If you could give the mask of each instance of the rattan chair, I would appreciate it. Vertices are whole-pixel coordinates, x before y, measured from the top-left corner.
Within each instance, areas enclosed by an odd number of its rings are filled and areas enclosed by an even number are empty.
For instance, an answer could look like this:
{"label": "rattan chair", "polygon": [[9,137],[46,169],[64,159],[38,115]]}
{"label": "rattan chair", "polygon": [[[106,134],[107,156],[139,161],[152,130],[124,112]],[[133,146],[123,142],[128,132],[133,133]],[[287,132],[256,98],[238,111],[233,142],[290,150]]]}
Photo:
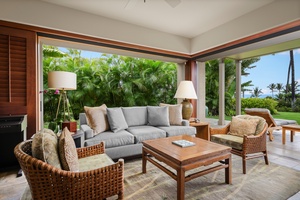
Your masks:
{"label": "rattan chair", "polygon": [[[115,196],[119,199],[124,199],[124,161],[121,159],[114,164],[89,171],[81,172],[74,172],[62,170],[54,167],[44,162],[33,157],[31,149],[32,144],[32,140],[28,140],[19,144],[15,147],[14,152],[26,177],[31,193],[32,199],[86,199],[84,200],[93,199],[104,199],[108,197]],[[78,157],[80,159],[88,156],[92,156],[98,154],[103,154],[105,150],[103,142],[98,145],[77,149]]]}
{"label": "rattan chair", "polygon": [[[246,160],[264,156],[265,164],[269,165],[267,153],[266,136],[267,129],[268,127],[266,122],[264,122],[264,125],[262,129],[258,134],[254,135],[247,136],[245,135],[242,137],[236,136],[235,140],[233,136],[227,137],[231,139],[233,138],[233,142],[223,141],[218,140],[220,139],[216,139],[219,134],[222,138],[222,135],[226,135],[229,133],[231,122],[222,128],[210,128],[211,140],[211,141],[215,142],[232,147],[231,153],[242,157],[243,173],[244,174],[246,174]],[[237,145],[233,145],[240,142],[242,147],[241,149],[237,149]]]}

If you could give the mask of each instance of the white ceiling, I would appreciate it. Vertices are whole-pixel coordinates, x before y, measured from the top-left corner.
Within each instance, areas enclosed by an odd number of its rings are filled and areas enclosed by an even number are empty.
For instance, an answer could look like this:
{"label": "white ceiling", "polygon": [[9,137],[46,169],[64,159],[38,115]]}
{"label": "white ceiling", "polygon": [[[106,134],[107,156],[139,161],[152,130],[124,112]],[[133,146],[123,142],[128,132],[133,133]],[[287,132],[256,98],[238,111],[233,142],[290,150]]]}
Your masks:
{"label": "white ceiling", "polygon": [[[109,18],[160,31],[188,38],[193,38],[216,27],[240,17],[274,1],[275,0],[42,0],[42,1],[59,5],[81,11]],[[171,2],[179,2],[177,6],[173,7]]]}
{"label": "white ceiling", "polygon": [[[98,37],[114,41],[118,41],[137,45],[187,54],[194,54],[264,31],[300,19],[299,6],[299,0],[25,0],[31,4],[23,3],[22,9],[12,12],[3,9],[0,14],[14,21],[61,30]],[[293,49],[300,48],[300,30],[288,33],[244,46],[197,58],[200,61],[225,57],[230,57],[236,59],[242,59],[274,53]],[[145,57],[154,55],[148,54],[141,55],[134,51],[126,51],[124,55]],[[15,10],[14,2],[20,4],[20,0],[10,0],[5,6]],[[44,14],[42,18],[32,18],[33,9],[35,13],[40,9]],[[117,49],[102,49],[107,53],[119,53]],[[16,16],[14,12],[21,14]]]}

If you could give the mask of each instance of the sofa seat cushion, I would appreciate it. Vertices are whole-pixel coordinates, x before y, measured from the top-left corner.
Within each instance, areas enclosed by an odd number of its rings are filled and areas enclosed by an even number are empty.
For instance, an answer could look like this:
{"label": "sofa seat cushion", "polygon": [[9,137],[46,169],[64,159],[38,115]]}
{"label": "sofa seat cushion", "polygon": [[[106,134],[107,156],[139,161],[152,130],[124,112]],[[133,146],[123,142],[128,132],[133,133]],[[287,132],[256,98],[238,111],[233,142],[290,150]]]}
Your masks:
{"label": "sofa seat cushion", "polygon": [[145,140],[155,139],[160,138],[166,137],[166,131],[163,130],[152,126],[133,126],[135,127],[130,127],[126,130],[129,132],[133,135],[135,136],[135,143],[140,143]]}
{"label": "sofa seat cushion", "polygon": [[169,127],[158,127],[158,128],[163,130],[166,131],[167,138],[168,137],[180,135],[184,135],[182,134],[189,135],[195,135],[196,133],[196,129],[195,127],[187,126],[171,126]]}
{"label": "sofa seat cushion", "polygon": [[235,136],[227,134],[217,134],[215,135],[211,135],[211,141],[216,143],[232,147],[233,149],[242,150],[243,144],[243,137]]}
{"label": "sofa seat cushion", "polygon": [[125,130],[122,130],[115,133],[111,131],[107,131],[100,133],[102,134],[97,135],[91,139],[85,140],[85,146],[91,146],[97,144],[98,144],[102,141],[106,142],[105,143],[105,148],[109,148],[114,147],[127,145],[132,144],[134,144],[134,136]]}
{"label": "sofa seat cushion", "polygon": [[104,153],[105,154],[99,154],[91,156],[86,157],[79,159],[79,171],[81,172],[88,171],[101,168],[107,166],[114,164],[113,160],[108,156]]}
{"label": "sofa seat cushion", "polygon": [[298,123],[294,120],[279,119],[274,119],[274,121],[275,121],[277,126],[287,125],[292,124],[296,124]]}

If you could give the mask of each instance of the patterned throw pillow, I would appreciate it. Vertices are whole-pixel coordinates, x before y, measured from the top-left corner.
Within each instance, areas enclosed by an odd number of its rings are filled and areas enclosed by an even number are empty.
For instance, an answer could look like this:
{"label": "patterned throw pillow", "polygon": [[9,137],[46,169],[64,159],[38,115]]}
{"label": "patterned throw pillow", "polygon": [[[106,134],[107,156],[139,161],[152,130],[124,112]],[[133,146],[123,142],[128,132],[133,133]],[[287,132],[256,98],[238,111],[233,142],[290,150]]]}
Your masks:
{"label": "patterned throw pillow", "polygon": [[65,127],[62,132],[59,139],[59,152],[61,164],[64,170],[78,172],[79,170],[79,165],[77,152],[76,148],[75,143],[67,127]]}
{"label": "patterned throw pillow", "polygon": [[90,107],[84,106],[85,113],[87,118],[87,122],[89,126],[93,129],[94,133],[94,135],[96,135],[107,130],[109,130],[109,126],[107,116],[107,106],[104,104],[99,107]]}
{"label": "patterned throw pillow", "polygon": [[259,119],[244,119],[236,117],[232,117],[232,120],[230,126],[230,131],[228,134],[237,136],[242,137],[245,135],[249,136],[250,135],[254,135],[256,131],[257,126],[259,121]]}
{"label": "patterned throw pillow", "polygon": [[170,125],[182,125],[182,119],[183,121],[182,114],[182,104],[172,105],[168,104],[160,103],[160,106],[168,106],[169,110],[169,119]]}
{"label": "patterned throw pillow", "polygon": [[33,157],[34,157],[47,163],[53,166],[61,169],[61,166],[58,151],[58,138],[56,134],[51,130],[49,129],[43,129],[34,135],[32,142],[32,151]]}

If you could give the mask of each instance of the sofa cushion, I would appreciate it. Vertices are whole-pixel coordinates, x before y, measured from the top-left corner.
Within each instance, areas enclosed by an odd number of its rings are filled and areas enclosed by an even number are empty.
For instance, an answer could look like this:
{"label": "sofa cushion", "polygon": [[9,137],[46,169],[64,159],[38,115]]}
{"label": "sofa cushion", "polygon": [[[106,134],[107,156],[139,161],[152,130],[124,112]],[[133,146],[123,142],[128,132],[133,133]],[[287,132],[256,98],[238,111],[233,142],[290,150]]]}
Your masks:
{"label": "sofa cushion", "polygon": [[81,172],[93,170],[97,169],[114,164],[113,160],[108,156],[104,153],[105,154],[99,154],[91,156],[86,157],[79,159],[79,171]]}
{"label": "sofa cushion", "polygon": [[121,130],[128,128],[128,126],[124,116],[121,108],[107,108],[107,112],[108,120],[111,130],[115,133]]}
{"label": "sofa cushion", "polygon": [[166,106],[162,107],[156,106],[147,106],[148,114],[148,125],[153,126],[170,126],[169,120],[169,116],[168,107]]}
{"label": "sofa cushion", "polygon": [[228,134],[237,136],[242,137],[245,135],[249,136],[250,135],[254,135],[259,121],[259,119],[244,119],[237,117],[239,116],[234,117],[233,115],[232,120],[230,125],[230,129]]}
{"label": "sofa cushion", "polygon": [[182,125],[183,118],[182,117],[182,104],[172,105],[168,104],[160,103],[160,106],[168,106],[169,112],[169,121],[170,125]]}
{"label": "sofa cushion", "polygon": [[125,130],[121,130],[116,133],[114,133],[111,131],[106,131],[90,139],[86,140],[85,141],[85,146],[91,146],[97,144],[98,144],[102,141],[104,141],[105,145],[105,148],[108,148],[122,146],[127,145],[134,144],[134,136]]}
{"label": "sofa cushion", "polygon": [[136,126],[147,125],[148,121],[147,120],[147,107],[122,107],[122,110],[126,121],[128,126]]}
{"label": "sofa cushion", "polygon": [[93,130],[94,135],[96,135],[100,133],[109,129],[109,126],[107,117],[107,113],[106,108],[107,108],[105,104],[102,105],[98,107],[90,107],[84,106],[85,113],[86,115],[87,123]]}
{"label": "sofa cushion", "polygon": [[161,138],[166,137],[166,133],[164,130],[151,126],[137,126],[133,127],[130,127],[126,130],[129,132],[133,135],[135,136],[135,143],[140,143],[145,140]]}
{"label": "sofa cushion", "polygon": [[235,136],[227,134],[217,134],[215,135],[211,135],[211,141],[216,143],[228,146],[238,150],[242,150],[243,148],[243,137]]}
{"label": "sofa cushion", "polygon": [[75,143],[73,138],[67,127],[65,127],[62,132],[59,139],[59,143],[58,147],[59,151],[60,159],[63,169],[69,171],[73,171],[78,172],[79,170],[79,168],[78,157]]}
{"label": "sofa cushion", "polygon": [[182,134],[189,135],[195,135],[196,133],[196,129],[195,127],[187,126],[171,126],[169,127],[157,127],[159,128],[165,131],[166,131],[167,138],[168,137],[180,135],[184,135]]}
{"label": "sofa cushion", "polygon": [[35,134],[32,141],[32,151],[33,157],[34,157],[47,163],[51,165],[61,169],[61,167],[58,150],[58,138],[57,136],[52,130],[48,129],[42,129],[42,130]]}

